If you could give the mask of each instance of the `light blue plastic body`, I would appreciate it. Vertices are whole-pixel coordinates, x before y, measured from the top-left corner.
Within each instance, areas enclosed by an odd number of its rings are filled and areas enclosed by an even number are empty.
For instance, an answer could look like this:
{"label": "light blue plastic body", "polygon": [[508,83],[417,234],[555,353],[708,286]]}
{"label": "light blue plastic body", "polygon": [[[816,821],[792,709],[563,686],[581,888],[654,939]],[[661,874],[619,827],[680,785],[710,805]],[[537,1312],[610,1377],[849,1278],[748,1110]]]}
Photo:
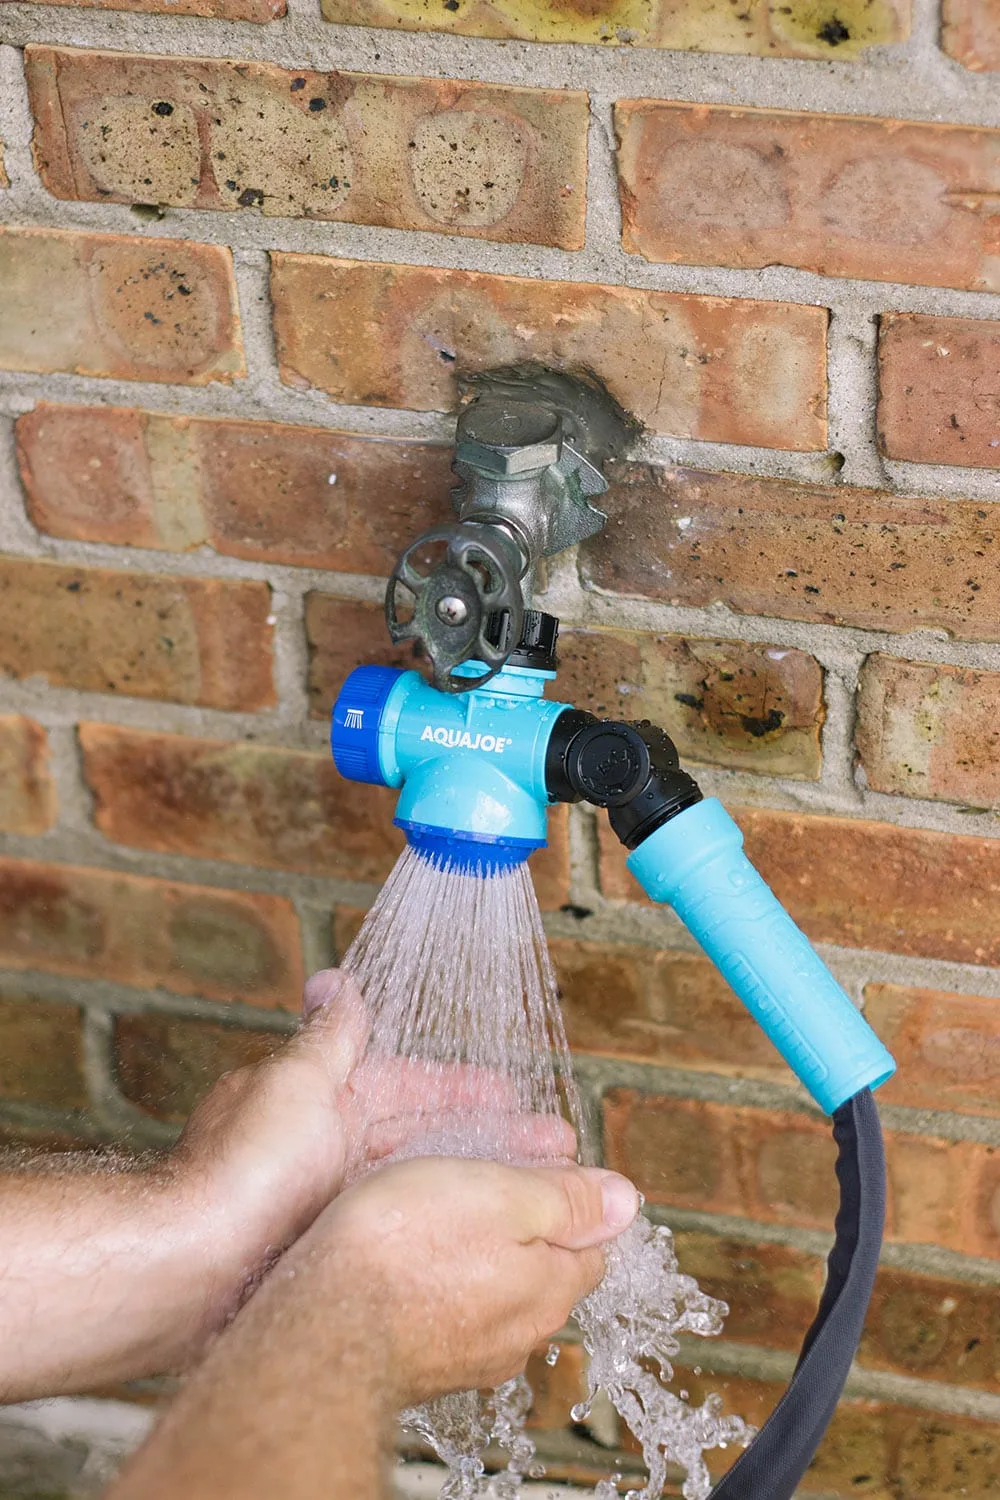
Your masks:
{"label": "light blue plastic body", "polygon": [[[394,821],[406,832],[409,843],[423,852],[493,869],[518,863],[546,842],[548,796],[545,780],[545,755],[553,724],[568,705],[542,698],[553,671],[506,667],[485,686],[454,696],[433,689],[417,671],[390,673],[380,668],[360,668],[349,677],[335,706],[331,739],[338,766],[349,775],[355,741],[367,743],[369,772],[364,778],[401,788]],[[378,725],[365,718],[371,701]],[[469,675],[480,675],[483,668],[468,664]],[[370,682],[378,692],[365,695]]]}
{"label": "light blue plastic body", "polygon": [[895,1072],[894,1060],[745,855],[741,831],[719,801],[711,797],[683,811],[647,838],[628,858],[628,867],[654,902],[669,902],[823,1110],[831,1114],[863,1087],[875,1088]]}

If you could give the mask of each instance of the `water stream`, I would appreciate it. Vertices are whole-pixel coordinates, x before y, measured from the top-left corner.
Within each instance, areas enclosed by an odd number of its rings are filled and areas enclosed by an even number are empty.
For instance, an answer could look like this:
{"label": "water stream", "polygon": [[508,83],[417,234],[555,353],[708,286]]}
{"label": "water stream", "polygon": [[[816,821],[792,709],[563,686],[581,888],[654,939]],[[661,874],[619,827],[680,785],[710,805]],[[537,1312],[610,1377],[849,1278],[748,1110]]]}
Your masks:
{"label": "water stream", "polygon": [[[377,1095],[359,1102],[374,1120],[403,1114],[414,1095],[414,1073],[430,1125],[389,1158],[433,1154],[485,1158],[516,1166],[580,1154],[583,1118],[538,903],[526,865],[498,873],[468,873],[405,850],[343,960],[361,988],[372,1019],[365,1074],[378,1079]],[[746,1443],[753,1432],[738,1417],[724,1416],[717,1396],[696,1407],[669,1389],[680,1334],[718,1335],[728,1307],[700,1291],[695,1280],[679,1271],[670,1230],[640,1219],[608,1249],[606,1277],[574,1312],[588,1356],[589,1398],[567,1418],[583,1422],[595,1393],[603,1391],[641,1444],[649,1479],[635,1500],[659,1500],[671,1464],[684,1471],[684,1500],[705,1500],[711,1487],[704,1454],[715,1447]],[[523,1429],[532,1394],[523,1376],[484,1398],[474,1391],[449,1395],[403,1415],[405,1424],[448,1464],[444,1500],[472,1500],[489,1492],[501,1500],[515,1500],[522,1478],[540,1473],[533,1443]],[[482,1455],[492,1441],[509,1454],[507,1471],[487,1481]],[[621,1493],[611,1476],[595,1490],[595,1500],[612,1500]]]}

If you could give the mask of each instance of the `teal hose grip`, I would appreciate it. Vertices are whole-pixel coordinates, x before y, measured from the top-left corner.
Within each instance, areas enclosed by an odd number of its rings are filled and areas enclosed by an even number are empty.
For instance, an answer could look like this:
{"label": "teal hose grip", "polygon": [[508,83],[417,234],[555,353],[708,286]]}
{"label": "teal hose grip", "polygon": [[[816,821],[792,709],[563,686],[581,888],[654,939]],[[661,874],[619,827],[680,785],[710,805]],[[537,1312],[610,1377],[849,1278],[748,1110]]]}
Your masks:
{"label": "teal hose grip", "polygon": [[632,852],[626,864],[652,900],[670,904],[822,1109],[830,1115],[863,1088],[875,1089],[896,1071],[892,1057],[743,852],[743,834],[718,799],[707,798],[663,824]]}

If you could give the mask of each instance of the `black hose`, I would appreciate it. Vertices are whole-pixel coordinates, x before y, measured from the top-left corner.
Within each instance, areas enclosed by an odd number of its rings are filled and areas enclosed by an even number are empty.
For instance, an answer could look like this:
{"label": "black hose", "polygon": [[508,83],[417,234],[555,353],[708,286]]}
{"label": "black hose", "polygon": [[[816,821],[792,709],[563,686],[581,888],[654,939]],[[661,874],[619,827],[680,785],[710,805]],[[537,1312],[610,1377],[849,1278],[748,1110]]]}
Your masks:
{"label": "black hose", "polygon": [[839,1148],[836,1170],[840,1186],[840,1202],[835,1225],[835,1242],[829,1256],[827,1278],[817,1314],[804,1339],[796,1369],[787,1390],[755,1438],[711,1494],[710,1500],[792,1500],[836,1409],[861,1337],[879,1260],[885,1218],[885,1164],[880,1121],[872,1092],[865,1088],[842,1106],[833,1115],[833,1132]]}

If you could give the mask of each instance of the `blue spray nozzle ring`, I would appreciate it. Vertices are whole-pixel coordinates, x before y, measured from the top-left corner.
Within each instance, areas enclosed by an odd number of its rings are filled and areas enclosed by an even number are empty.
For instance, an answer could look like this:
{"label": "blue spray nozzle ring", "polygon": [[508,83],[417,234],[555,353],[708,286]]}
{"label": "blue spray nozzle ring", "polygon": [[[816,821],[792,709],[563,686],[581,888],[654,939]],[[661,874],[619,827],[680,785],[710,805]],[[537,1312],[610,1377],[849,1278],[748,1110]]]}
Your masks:
{"label": "blue spray nozzle ring", "polygon": [[405,834],[410,847],[422,857],[440,865],[447,865],[467,873],[491,874],[514,868],[525,861],[537,848],[544,847],[544,840],[464,833],[397,818],[393,821]]}

